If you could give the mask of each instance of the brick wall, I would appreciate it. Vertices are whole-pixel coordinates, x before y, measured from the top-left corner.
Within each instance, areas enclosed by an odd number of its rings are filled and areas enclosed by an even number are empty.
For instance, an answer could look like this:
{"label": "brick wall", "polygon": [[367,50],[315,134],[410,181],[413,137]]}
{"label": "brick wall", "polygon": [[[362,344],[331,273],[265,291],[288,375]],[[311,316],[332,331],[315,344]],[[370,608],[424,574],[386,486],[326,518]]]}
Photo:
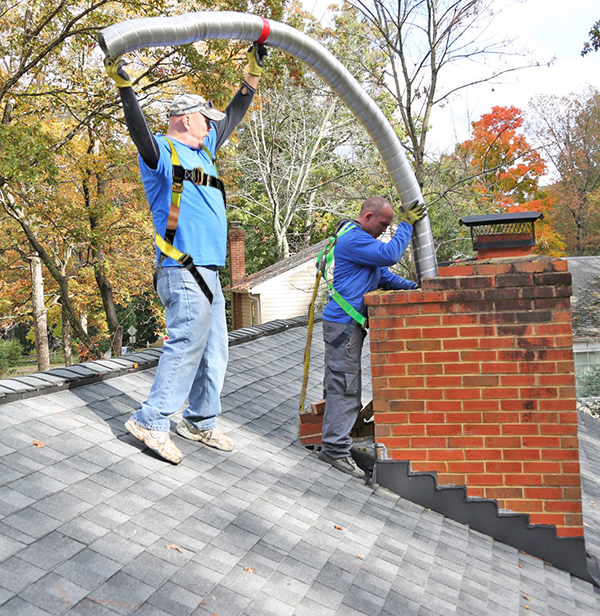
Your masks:
{"label": "brick wall", "polygon": [[421,290],[375,293],[368,295],[376,441],[385,444],[392,459],[411,461],[412,471],[438,471],[438,484],[466,486],[468,495],[496,499],[501,509],[530,514],[530,523],[555,525],[559,536],[583,536],[570,302],[571,278],[566,262],[545,257],[526,257],[509,261],[467,262],[440,269],[440,277],[424,280]]}
{"label": "brick wall", "polygon": [[243,328],[244,327],[243,314],[243,294],[234,292],[232,292],[231,295],[232,328],[232,331]]}
{"label": "brick wall", "polygon": [[[231,285],[233,286],[242,281],[245,276],[245,231],[239,227],[239,223],[231,223],[228,233],[230,258],[230,267]],[[231,293],[232,307],[232,330],[243,328],[243,312],[242,306],[243,298],[241,294],[233,292]]]}

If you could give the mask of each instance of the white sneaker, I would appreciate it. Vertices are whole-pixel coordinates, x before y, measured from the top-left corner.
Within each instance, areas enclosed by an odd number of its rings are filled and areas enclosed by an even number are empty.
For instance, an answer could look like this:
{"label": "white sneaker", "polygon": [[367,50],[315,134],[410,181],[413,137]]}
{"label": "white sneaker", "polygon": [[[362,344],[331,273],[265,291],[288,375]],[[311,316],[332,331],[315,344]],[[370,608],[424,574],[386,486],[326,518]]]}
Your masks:
{"label": "white sneaker", "polygon": [[136,438],[161,457],[166,460],[174,464],[178,464],[182,458],[182,454],[170,438],[169,432],[165,431],[156,431],[147,429],[139,425],[131,417],[124,425],[125,429]]}
{"label": "white sneaker", "polygon": [[217,427],[206,430],[200,430],[184,418],[177,426],[176,430],[178,434],[187,439],[197,441],[217,449],[228,452],[233,450],[234,446],[233,440],[227,436]]}

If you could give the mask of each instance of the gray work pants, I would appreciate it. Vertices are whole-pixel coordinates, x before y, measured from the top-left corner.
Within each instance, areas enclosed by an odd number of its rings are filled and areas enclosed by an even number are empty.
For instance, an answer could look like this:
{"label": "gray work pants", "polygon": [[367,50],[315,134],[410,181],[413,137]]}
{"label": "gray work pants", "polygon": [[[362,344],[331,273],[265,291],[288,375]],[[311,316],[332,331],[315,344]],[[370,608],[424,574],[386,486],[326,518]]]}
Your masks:
{"label": "gray work pants", "polygon": [[325,408],[322,427],[322,451],[331,457],[337,459],[349,456],[353,440],[350,434],[361,408],[361,357],[363,344],[366,333],[360,326],[356,325],[345,341],[337,349],[331,344],[349,325],[323,320],[323,335],[325,343],[325,373],[324,380]]}

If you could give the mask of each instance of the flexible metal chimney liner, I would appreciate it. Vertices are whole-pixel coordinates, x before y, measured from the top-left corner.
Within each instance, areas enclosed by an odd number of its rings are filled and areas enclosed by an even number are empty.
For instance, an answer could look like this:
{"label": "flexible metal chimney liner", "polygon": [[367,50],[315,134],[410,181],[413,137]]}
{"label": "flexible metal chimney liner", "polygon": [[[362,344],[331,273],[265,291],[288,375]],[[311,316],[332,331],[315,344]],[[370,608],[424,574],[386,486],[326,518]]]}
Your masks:
{"label": "flexible metal chimney liner", "polygon": [[[344,66],[318,42],[289,26],[246,13],[228,12],[202,12],[162,18],[142,18],[119,23],[101,30],[98,37],[99,43],[107,56],[115,58],[125,53],[141,48],[185,44],[202,40],[219,39],[253,41],[258,40],[292,55],[317,73],[336,93],[366,129],[379,151],[404,206],[416,201],[424,202],[421,191],[407,158],[393,129],[379,108]],[[430,223],[427,216],[415,225],[412,242],[415,265],[419,279],[437,276],[437,263]]]}

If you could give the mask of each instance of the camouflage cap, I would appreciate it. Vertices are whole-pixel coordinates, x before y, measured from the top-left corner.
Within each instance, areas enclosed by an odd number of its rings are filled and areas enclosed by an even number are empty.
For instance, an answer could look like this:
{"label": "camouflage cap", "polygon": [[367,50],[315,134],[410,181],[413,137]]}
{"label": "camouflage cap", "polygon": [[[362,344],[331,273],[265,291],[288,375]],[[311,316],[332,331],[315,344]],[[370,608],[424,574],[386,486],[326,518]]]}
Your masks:
{"label": "camouflage cap", "polygon": [[213,108],[212,102],[206,100],[201,96],[193,94],[184,94],[174,99],[169,108],[168,117],[200,113],[210,120],[219,121],[225,118],[225,114]]}

